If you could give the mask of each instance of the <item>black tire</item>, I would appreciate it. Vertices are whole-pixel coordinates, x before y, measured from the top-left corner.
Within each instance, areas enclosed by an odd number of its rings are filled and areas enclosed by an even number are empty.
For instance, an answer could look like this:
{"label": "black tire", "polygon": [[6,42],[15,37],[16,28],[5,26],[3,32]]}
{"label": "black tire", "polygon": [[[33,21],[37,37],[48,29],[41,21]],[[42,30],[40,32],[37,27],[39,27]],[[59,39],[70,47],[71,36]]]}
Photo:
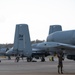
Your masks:
{"label": "black tire", "polygon": [[41,62],[45,62],[45,58],[43,56],[41,59]]}
{"label": "black tire", "polygon": [[31,62],[32,60],[32,58],[31,57],[27,57],[27,62]]}
{"label": "black tire", "polygon": [[16,57],[16,62],[19,62],[20,58],[18,57]]}
{"label": "black tire", "polygon": [[12,57],[8,56],[8,60],[11,60],[11,58]]}

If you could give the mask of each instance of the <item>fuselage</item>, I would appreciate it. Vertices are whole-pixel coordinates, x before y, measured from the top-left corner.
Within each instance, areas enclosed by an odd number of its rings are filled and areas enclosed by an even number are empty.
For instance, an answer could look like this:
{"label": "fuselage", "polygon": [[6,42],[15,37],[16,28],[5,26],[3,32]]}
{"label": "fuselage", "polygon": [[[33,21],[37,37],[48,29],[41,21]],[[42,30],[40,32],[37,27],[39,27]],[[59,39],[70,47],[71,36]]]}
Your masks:
{"label": "fuselage", "polygon": [[[56,42],[60,43],[69,44],[74,46],[75,44],[75,30],[69,30],[67,31],[57,31],[50,34],[47,38],[47,42]],[[66,52],[67,56],[67,58],[71,60],[75,60],[75,51],[69,50],[64,51]],[[58,49],[57,48],[57,50],[58,50]]]}
{"label": "fuselage", "polygon": [[[43,55],[46,56],[50,55],[49,51],[47,51],[47,48],[44,48],[39,45],[41,43],[35,43],[37,44],[32,44],[32,55],[33,57],[38,56],[39,57]],[[13,49],[13,47],[7,51],[6,54],[7,55],[16,55],[17,53],[17,51]],[[23,54],[24,56],[24,53],[20,53],[19,51],[19,54]]]}
{"label": "fuselage", "polygon": [[68,31],[57,31],[50,34],[47,38],[47,42],[57,42],[69,44],[75,45],[75,30],[70,30]]}

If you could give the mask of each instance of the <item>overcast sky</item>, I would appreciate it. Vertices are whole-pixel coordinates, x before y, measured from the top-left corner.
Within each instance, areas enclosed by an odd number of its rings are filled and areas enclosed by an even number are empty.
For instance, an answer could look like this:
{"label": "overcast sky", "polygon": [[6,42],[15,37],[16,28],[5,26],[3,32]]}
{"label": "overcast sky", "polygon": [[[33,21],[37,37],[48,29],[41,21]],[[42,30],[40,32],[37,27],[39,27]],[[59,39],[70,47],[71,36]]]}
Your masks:
{"label": "overcast sky", "polygon": [[50,25],[57,24],[62,25],[62,29],[65,30],[70,30],[75,29],[75,0],[0,0],[0,43],[12,43],[14,42],[14,38],[15,28],[16,24],[24,23],[29,25],[29,28],[31,40],[35,40],[37,39],[42,40],[46,40],[47,34],[48,36],[49,27]]}

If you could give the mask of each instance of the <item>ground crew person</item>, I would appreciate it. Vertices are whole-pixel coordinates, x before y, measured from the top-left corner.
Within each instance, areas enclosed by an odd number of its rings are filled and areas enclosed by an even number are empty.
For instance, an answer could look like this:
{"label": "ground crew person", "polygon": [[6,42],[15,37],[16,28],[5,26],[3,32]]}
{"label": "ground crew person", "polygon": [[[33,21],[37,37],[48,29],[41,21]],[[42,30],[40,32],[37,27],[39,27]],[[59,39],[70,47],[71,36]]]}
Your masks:
{"label": "ground crew person", "polygon": [[58,58],[58,73],[64,74],[63,73],[63,69],[62,71],[63,67],[63,59],[64,61],[63,56],[63,52],[59,52],[59,54],[57,54]]}

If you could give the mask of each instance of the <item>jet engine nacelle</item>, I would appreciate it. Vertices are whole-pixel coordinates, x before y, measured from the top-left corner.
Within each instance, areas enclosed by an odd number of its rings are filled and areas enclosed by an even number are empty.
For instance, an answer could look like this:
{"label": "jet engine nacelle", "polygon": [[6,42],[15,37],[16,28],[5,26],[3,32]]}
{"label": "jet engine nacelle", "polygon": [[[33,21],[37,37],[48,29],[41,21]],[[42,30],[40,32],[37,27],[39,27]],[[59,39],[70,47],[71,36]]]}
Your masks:
{"label": "jet engine nacelle", "polygon": [[67,31],[59,31],[51,33],[47,38],[47,42],[57,42],[69,44],[75,45],[75,30],[69,30]]}

